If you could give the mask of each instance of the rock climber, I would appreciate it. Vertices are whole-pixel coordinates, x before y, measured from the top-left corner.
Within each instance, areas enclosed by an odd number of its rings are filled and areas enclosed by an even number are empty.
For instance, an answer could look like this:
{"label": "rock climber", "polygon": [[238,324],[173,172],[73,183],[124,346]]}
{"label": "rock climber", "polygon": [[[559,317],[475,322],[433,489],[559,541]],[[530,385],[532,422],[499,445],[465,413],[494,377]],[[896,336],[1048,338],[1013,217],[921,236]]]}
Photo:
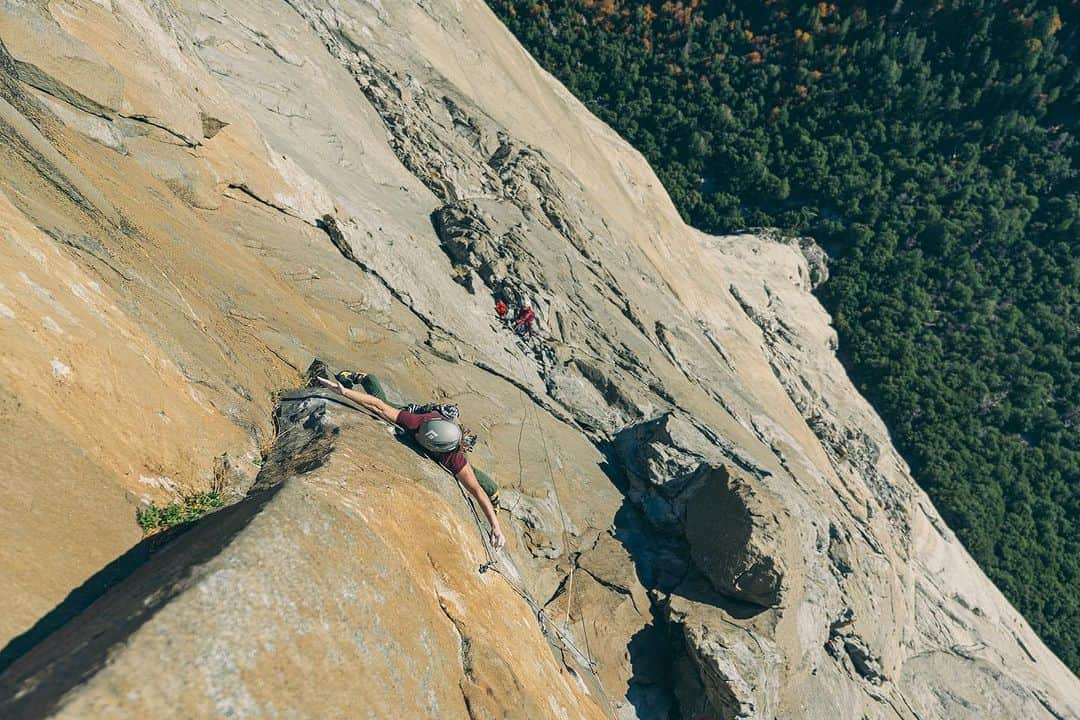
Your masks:
{"label": "rock climber", "polygon": [[514,330],[519,336],[531,338],[533,335],[533,323],[537,317],[529,304],[521,308],[513,323]]}
{"label": "rock climber", "polygon": [[508,305],[505,301],[500,299],[495,305],[495,309],[498,317],[502,320],[507,320],[509,309]]}
{"label": "rock climber", "polygon": [[[457,422],[458,410],[456,405],[449,404],[420,406],[396,407],[387,401],[380,382],[374,376],[344,371],[331,380],[318,374],[317,379],[322,385],[373,412],[385,420],[410,432],[420,446],[424,448],[436,462],[449,471],[477,502],[490,525],[490,545],[495,552],[505,545],[505,539],[491,499],[497,490],[495,484],[485,475],[471,466],[465,453],[475,445],[476,436],[464,431]],[[369,392],[362,392],[356,387],[361,387]]]}

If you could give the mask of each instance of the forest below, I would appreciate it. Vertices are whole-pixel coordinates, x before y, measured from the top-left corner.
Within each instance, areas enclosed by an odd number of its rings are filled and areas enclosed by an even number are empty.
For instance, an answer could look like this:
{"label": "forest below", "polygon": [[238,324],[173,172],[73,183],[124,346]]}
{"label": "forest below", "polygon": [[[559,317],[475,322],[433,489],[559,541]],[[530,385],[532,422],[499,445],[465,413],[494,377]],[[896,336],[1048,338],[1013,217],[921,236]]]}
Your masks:
{"label": "forest below", "polygon": [[1076,672],[1080,667],[1080,323],[1080,197],[1075,160],[1080,74],[1075,63],[1080,7],[1074,0],[907,0],[801,3],[716,0],[489,0],[489,4],[539,62],[649,159],[686,221],[713,234],[769,225],[815,239],[829,252],[831,279],[817,290],[840,335],[842,359],[856,384],[884,418],[913,474],[978,562],[1056,653]]}

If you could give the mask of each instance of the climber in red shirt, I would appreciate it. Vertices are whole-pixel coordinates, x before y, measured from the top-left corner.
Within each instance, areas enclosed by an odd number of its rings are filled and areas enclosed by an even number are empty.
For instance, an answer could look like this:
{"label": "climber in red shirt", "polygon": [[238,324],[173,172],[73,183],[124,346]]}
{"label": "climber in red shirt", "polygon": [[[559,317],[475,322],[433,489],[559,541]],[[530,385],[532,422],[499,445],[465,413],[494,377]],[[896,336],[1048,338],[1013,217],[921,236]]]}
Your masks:
{"label": "climber in red shirt", "polygon": [[513,326],[516,332],[523,337],[532,337],[534,332],[533,326],[536,316],[530,305],[526,305],[522,307],[514,321]]}
{"label": "climber in red shirt", "polygon": [[506,302],[500,299],[495,305],[495,309],[498,317],[502,320],[506,320],[509,312],[509,308]]}
{"label": "climber in red shirt", "polygon": [[480,506],[491,527],[490,540],[492,549],[496,551],[503,547],[506,543],[493,504],[480,484],[464,452],[465,442],[476,441],[474,436],[466,437],[454,418],[448,418],[445,412],[431,412],[415,413],[396,408],[377,397],[357,390],[344,387],[339,379],[330,379],[319,376],[318,380],[321,384],[373,412],[388,422],[393,423],[410,432],[419,444],[469,492]]}

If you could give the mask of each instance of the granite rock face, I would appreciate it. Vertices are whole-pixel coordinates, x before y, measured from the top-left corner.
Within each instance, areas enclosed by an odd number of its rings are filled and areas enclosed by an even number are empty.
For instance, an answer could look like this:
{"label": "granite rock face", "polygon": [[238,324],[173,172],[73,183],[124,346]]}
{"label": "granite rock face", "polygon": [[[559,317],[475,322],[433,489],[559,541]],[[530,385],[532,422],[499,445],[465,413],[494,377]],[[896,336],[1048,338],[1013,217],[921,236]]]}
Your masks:
{"label": "granite rock face", "polygon": [[[647,163],[534,63],[479,0],[444,3],[287,0],[59,0],[47,4],[6,0],[0,8],[0,420],[0,582],[9,605],[0,620],[0,716],[140,717],[184,706],[190,717],[345,716],[362,707],[373,717],[835,718],[1080,717],[1080,683],[1040,642],[955,540],[892,447],[885,427],[843,374],[828,317],[809,292],[828,272],[814,243],[762,232],[717,238],[686,228]],[[507,546],[496,571],[478,572],[487,557],[468,506],[449,477],[368,416],[319,395],[277,402],[279,390],[298,387],[311,357],[379,374],[397,400],[452,399],[481,439],[472,461],[498,478]],[[241,499],[159,548],[139,542],[135,509],[214,485]],[[495,299],[536,309],[540,338],[523,342],[493,315]]]}
{"label": "granite rock face", "polygon": [[785,558],[791,555],[782,540],[786,527],[779,503],[754,488],[752,482],[729,473],[726,468],[704,466],[699,474],[700,486],[687,502],[686,531],[693,562],[718,590],[737,599],[767,608],[780,605],[786,567]]}
{"label": "granite rock face", "polygon": [[[283,403],[281,448],[260,471],[260,492],[207,518],[157,554],[117,588],[9,670],[3,685],[5,717],[144,717],[148,715],[198,717],[357,717],[519,718],[554,717],[604,718],[603,701],[545,640],[530,609],[500,576],[475,572],[483,557],[472,518],[455,489],[413,457],[413,451],[389,438],[378,423],[351,409],[316,396]],[[395,520],[403,505],[426,508],[405,523]],[[73,651],[59,654],[49,650],[60,642]]]}

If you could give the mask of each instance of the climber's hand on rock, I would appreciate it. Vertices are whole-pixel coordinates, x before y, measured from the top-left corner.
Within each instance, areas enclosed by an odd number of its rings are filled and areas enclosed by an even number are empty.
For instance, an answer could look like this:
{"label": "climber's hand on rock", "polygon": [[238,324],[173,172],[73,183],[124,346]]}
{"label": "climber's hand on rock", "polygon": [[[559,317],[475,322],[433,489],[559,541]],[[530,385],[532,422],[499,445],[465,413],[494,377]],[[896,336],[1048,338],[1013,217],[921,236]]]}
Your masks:
{"label": "climber's hand on rock", "polygon": [[490,543],[494,551],[497,551],[506,545],[506,540],[500,528],[496,527],[492,529],[490,536]]}
{"label": "climber's hand on rock", "polygon": [[328,379],[320,376],[316,378],[322,385],[330,389],[338,394],[343,394],[344,389],[340,382],[335,379]]}

